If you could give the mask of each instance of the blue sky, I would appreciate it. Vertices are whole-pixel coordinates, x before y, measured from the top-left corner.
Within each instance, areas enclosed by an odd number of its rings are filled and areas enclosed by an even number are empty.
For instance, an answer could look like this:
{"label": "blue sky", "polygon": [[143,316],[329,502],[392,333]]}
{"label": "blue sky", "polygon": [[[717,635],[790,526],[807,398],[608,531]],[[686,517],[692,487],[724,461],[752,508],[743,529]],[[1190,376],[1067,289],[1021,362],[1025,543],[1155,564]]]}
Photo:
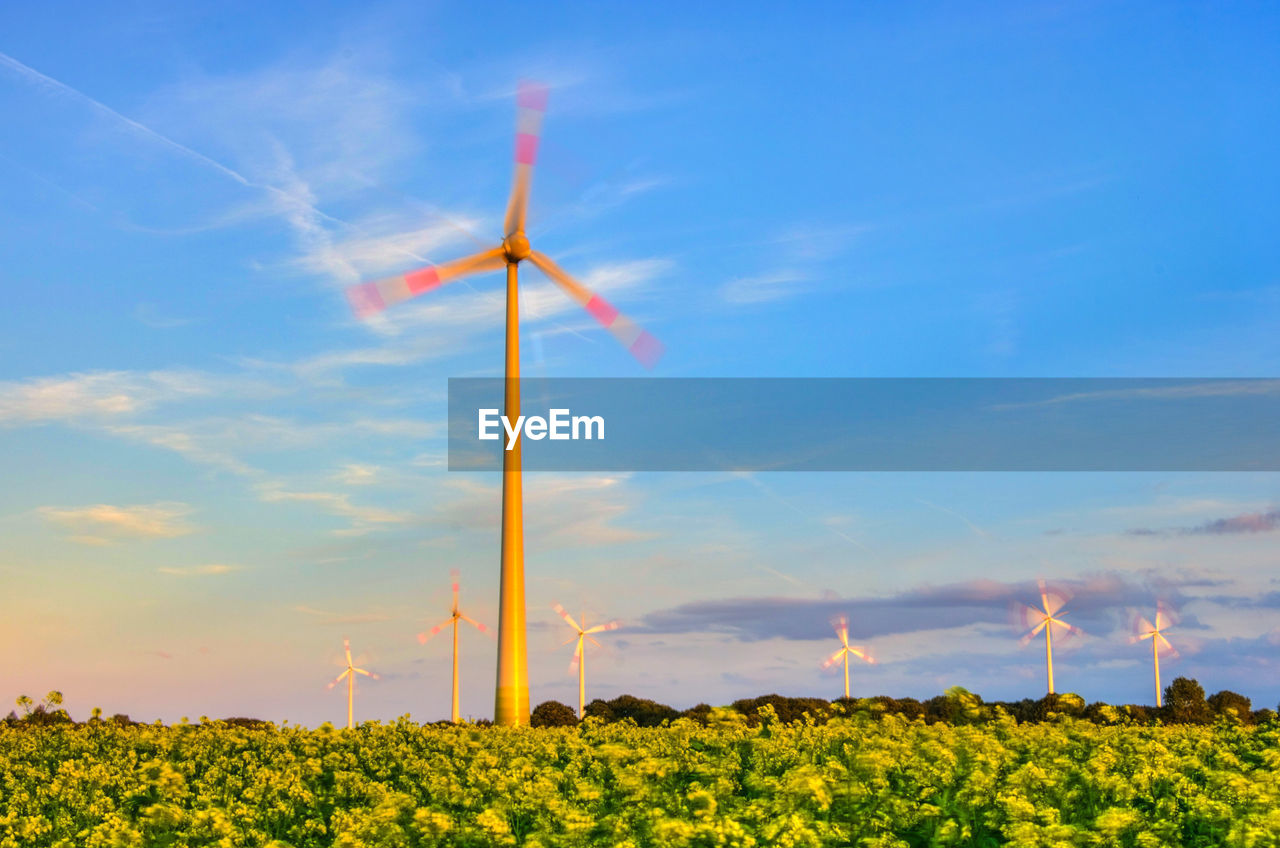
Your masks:
{"label": "blue sky", "polygon": [[[534,77],[552,87],[529,219],[533,243],[661,337],[668,351],[654,376],[1273,376],[1280,361],[1280,165],[1270,150],[1280,132],[1280,14],[1266,4],[975,4],[930,8],[838,3],[797,8],[566,4],[534,14],[525,4],[101,4],[75,9],[9,2],[0,22],[0,281],[9,307],[0,313],[0,575],[1,695],[64,690],[73,713],[97,706],[146,718],[243,714],[311,723],[342,718],[341,697],[324,689],[346,634],[384,679],[363,687],[356,710],[367,718],[448,714],[448,647],[412,638],[447,613],[448,569],[461,569],[465,602],[492,624],[496,606],[498,481],[443,470],[446,378],[500,374],[502,305],[497,274],[453,285],[362,325],[346,311],[345,285],[473,251],[468,231],[496,240],[510,180],[515,80]],[[534,701],[575,696],[553,602],[625,622],[591,666],[590,694],[635,693],[683,706],[773,692],[835,696],[841,683],[816,667],[833,646],[825,619],[844,607],[881,664],[855,670],[855,691],[926,696],[958,683],[995,699],[1041,693],[1040,652],[1020,648],[1000,609],[1043,576],[1075,588],[1088,634],[1058,659],[1058,688],[1112,701],[1150,701],[1146,655],[1125,642],[1127,608],[1166,595],[1181,607],[1180,658],[1164,669],[1274,705],[1280,695],[1274,474],[638,474],[626,475],[529,475],[527,552]],[[575,306],[530,270],[523,275],[525,373],[550,376],[639,376],[641,369]],[[466,633],[463,713],[491,712],[493,643]]]}

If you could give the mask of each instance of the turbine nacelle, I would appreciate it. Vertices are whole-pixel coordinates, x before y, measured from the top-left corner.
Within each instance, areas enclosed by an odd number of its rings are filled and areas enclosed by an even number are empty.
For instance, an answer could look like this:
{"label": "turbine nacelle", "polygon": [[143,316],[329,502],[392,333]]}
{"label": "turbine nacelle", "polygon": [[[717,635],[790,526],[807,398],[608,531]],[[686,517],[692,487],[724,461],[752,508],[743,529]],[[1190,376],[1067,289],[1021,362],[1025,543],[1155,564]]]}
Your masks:
{"label": "turbine nacelle", "polygon": [[515,264],[527,259],[531,254],[531,247],[528,239],[522,231],[516,231],[504,239],[502,243],[503,254],[508,263]]}

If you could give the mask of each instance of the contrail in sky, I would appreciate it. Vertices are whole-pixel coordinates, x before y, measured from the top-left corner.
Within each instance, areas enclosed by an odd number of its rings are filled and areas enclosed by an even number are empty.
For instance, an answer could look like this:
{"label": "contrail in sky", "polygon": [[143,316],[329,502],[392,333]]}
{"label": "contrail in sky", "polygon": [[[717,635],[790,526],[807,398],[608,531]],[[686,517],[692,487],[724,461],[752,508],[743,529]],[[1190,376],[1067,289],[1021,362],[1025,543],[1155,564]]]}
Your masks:
{"label": "contrail in sky", "polygon": [[267,191],[287,200],[293,205],[303,204],[319,218],[347,227],[353,226],[347,222],[327,214],[296,196],[271,185],[252,181],[231,167],[227,166],[128,117],[74,88],[32,68],[0,51],[0,65],[8,68],[20,76],[47,90],[70,97],[122,123],[135,132],[219,172],[244,186]]}
{"label": "contrail in sky", "polygon": [[242,185],[249,186],[255,185],[238,172],[182,144],[171,139],[120,113],[83,93],[24,64],[0,51],[0,64],[42,87],[67,96],[89,105],[96,110],[114,118],[139,133],[219,171]]}
{"label": "contrail in sky", "polygon": [[[287,201],[286,210],[300,211],[312,214],[317,218],[359,232],[359,228],[349,222],[323,212],[300,193],[289,192],[272,185],[252,181],[234,169],[158,132],[72,87],[32,68],[0,51],[0,65],[43,89],[72,98],[122,123],[134,132],[219,172],[241,185],[266,191]],[[290,223],[305,237],[315,235],[314,229],[303,219],[291,219]],[[436,264],[431,260],[405,248],[394,248],[400,253],[411,259],[430,265]],[[497,303],[496,298],[475,288],[467,281],[467,288]],[[558,327],[568,329],[558,322],[553,321]]]}

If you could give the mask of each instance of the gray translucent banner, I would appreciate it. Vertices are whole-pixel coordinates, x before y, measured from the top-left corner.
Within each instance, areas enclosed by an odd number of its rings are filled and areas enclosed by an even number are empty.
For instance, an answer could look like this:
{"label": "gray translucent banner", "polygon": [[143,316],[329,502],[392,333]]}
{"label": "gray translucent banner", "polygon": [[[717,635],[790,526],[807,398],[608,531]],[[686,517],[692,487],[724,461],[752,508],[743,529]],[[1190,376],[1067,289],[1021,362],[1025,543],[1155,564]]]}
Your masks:
{"label": "gray translucent banner", "polygon": [[[827,379],[823,378],[523,379],[520,440],[524,470],[541,471],[1280,471],[1280,379]],[[509,435],[501,420],[503,379],[449,379],[449,470],[500,470]],[[498,439],[480,439],[482,413]]]}

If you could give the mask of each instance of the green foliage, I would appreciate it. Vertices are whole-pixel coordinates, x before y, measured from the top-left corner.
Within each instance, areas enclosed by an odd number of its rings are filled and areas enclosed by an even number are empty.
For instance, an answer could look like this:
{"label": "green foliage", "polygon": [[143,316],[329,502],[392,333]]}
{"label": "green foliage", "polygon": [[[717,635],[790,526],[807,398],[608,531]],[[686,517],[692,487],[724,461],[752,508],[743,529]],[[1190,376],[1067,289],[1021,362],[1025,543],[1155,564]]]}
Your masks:
{"label": "green foliage", "polygon": [[1178,723],[1190,723],[1197,724],[1209,722],[1212,718],[1211,710],[1205,699],[1203,687],[1193,679],[1178,676],[1164,691],[1164,708],[1171,721]]}
{"label": "green foliage", "polygon": [[1251,700],[1245,696],[1229,690],[1222,690],[1207,698],[1207,704],[1214,715],[1244,722],[1250,721],[1253,713]]}
{"label": "green foliage", "polygon": [[673,720],[679,717],[679,712],[669,706],[647,699],[640,698],[630,695],[623,695],[608,701],[597,699],[592,701],[584,709],[584,717],[593,717],[609,723],[629,719],[641,727],[656,727],[667,721]]}
{"label": "green foliage", "polygon": [[684,846],[872,846],[902,848],[933,846],[1274,846],[1280,844],[1280,726],[1097,724],[1061,714],[1051,722],[1019,725],[1003,709],[953,692],[951,706],[990,714],[980,725],[908,721],[885,711],[881,699],[860,699],[850,716],[785,723],[771,701],[756,709],[765,719],[754,728],[736,708],[707,709],[707,726],[682,717],[656,728],[588,720],[577,728],[423,727],[406,720],[365,723],[353,732],[212,721],[173,727],[98,723],[0,727],[0,848],[105,848],[115,846],[208,846],[282,848],[461,846]]}
{"label": "green foliage", "polygon": [[752,726],[760,723],[759,715],[762,708],[767,705],[771,707],[778,720],[784,722],[802,721],[806,715],[825,720],[830,713],[830,702],[817,698],[793,698],[770,694],[758,698],[737,700],[732,704],[732,708],[743,714]]}
{"label": "green foliage", "polygon": [[531,713],[530,724],[534,727],[572,727],[578,724],[576,712],[570,707],[560,702],[552,700],[543,702],[536,706]]}

